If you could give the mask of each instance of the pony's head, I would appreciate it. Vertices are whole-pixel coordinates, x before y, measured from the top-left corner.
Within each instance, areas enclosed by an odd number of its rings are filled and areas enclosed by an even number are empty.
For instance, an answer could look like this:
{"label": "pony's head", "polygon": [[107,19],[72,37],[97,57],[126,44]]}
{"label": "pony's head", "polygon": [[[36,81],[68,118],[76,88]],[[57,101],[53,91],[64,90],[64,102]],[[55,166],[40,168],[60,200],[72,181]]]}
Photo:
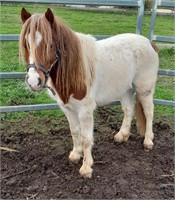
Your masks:
{"label": "pony's head", "polygon": [[43,14],[37,14],[31,15],[24,7],[21,11],[21,18],[23,22],[23,26],[20,35],[20,55],[22,59],[27,65],[27,69],[26,82],[34,92],[42,89],[47,86],[48,78],[51,78],[52,86],[57,92],[64,103],[68,103],[70,95],[73,95],[75,98],[80,100],[85,97],[86,93],[85,75],[84,73],[80,42],[74,32],[69,29],[59,18],[54,16],[51,10],[49,9]]}

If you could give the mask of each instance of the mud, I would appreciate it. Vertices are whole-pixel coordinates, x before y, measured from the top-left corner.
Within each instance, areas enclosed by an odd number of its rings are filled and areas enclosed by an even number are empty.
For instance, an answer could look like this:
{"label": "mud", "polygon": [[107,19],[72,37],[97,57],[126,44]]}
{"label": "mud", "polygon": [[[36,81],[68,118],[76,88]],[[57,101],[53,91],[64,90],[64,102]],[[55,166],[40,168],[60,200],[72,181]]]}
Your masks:
{"label": "mud", "polygon": [[68,156],[72,146],[72,142],[67,121],[63,115],[59,120],[52,118],[48,119],[44,117],[38,120],[31,116],[21,121],[15,122],[2,121],[1,132],[1,146],[17,150],[17,152],[1,151],[1,199],[97,199],[174,199],[174,141],[174,134],[173,125],[167,120],[160,119],[155,121],[153,129],[155,134],[154,144],[154,149],[149,152],[145,152],[143,148],[143,138],[136,134],[136,128],[133,121],[131,132],[133,133],[127,143],[118,144],[113,141],[114,131],[118,131],[121,125],[121,113],[113,109],[106,107],[97,110],[95,114],[95,125],[94,132],[95,142],[93,150],[94,163],[93,170],[94,168],[92,179],[84,179],[79,174],[79,170],[82,160],[77,164],[73,164],[68,161]]}

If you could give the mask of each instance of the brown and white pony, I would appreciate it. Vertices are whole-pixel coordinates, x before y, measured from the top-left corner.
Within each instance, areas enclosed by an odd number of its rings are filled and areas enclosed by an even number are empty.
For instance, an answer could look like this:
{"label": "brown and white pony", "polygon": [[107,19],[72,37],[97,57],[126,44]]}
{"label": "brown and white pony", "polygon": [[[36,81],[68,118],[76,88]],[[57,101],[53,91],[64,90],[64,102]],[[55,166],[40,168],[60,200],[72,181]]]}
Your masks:
{"label": "brown and white pony", "polygon": [[156,46],[150,43],[148,39],[142,36],[134,34],[122,34],[106,39],[98,41],[92,36],[72,31],[61,19],[53,15],[52,11],[49,9],[43,14],[36,14],[32,15],[23,8],[21,14],[23,25],[20,36],[20,55],[27,65],[27,70],[26,81],[33,91],[38,91],[46,87],[49,94],[53,99],[55,99],[67,117],[70,127],[73,143],[73,149],[70,153],[69,158],[71,162],[78,162],[81,157],[83,157],[83,163],[80,169],[80,174],[85,177],[92,177],[92,170],[93,160],[91,152],[93,144],[93,128],[94,126],[93,113],[97,105],[105,105],[119,98],[124,112],[124,117],[122,125],[119,131],[114,137],[115,141],[120,142],[127,141],[130,135],[130,128],[134,110],[134,106],[133,89],[136,93],[136,113],[137,127],[139,132],[144,138],[144,148],[150,151],[153,147],[153,141],[154,135],[152,130],[153,112],[154,108],[153,101],[153,95],[155,87],[159,62]]}

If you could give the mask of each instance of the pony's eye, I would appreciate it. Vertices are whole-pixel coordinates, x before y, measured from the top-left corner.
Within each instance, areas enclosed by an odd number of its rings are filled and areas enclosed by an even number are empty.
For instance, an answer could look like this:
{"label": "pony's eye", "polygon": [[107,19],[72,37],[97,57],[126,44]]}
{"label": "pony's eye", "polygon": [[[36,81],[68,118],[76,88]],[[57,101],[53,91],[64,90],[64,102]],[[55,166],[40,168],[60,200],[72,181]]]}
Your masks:
{"label": "pony's eye", "polygon": [[50,48],[54,47],[52,46],[54,45],[50,45]]}

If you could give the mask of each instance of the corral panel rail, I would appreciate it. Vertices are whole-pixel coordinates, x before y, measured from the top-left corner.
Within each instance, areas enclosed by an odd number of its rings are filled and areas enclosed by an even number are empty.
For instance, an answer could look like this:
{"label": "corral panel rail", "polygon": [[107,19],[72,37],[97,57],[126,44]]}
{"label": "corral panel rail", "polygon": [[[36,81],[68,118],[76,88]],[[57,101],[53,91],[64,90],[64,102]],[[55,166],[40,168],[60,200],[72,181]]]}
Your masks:
{"label": "corral panel rail", "polygon": [[161,0],[153,0],[152,9],[151,21],[150,26],[149,34],[149,38],[152,42],[152,40],[156,41],[165,42],[175,43],[175,37],[171,36],[164,36],[158,35],[154,35],[154,30],[156,21],[157,9],[160,7],[165,7],[175,9],[175,1]]}
{"label": "corral panel rail", "polygon": [[[62,1],[58,0],[49,0],[51,1],[45,0],[29,0],[31,1],[25,0],[1,0],[1,3],[27,3],[48,4],[58,4],[75,5],[106,6],[116,6],[137,7],[138,9],[137,18],[136,29],[136,33],[141,35],[144,10],[144,0],[96,0],[98,1],[90,0],[77,0],[73,1],[69,0]],[[0,106],[0,112],[10,112],[25,111],[46,110],[57,109],[59,108],[57,104],[38,104],[36,105],[31,105],[9,106]],[[0,72],[0,79],[24,79],[26,73],[24,72]],[[18,41],[19,39],[19,34],[0,34],[0,41]],[[154,103],[157,105],[162,105],[171,106],[175,107],[175,102],[173,101],[154,99]],[[168,70],[160,69],[159,72],[160,75],[175,76],[175,71],[173,70]],[[95,35],[96,39],[101,39],[109,37],[110,36],[100,35]],[[120,104],[120,103],[117,99],[116,101],[112,102],[112,104]]]}

